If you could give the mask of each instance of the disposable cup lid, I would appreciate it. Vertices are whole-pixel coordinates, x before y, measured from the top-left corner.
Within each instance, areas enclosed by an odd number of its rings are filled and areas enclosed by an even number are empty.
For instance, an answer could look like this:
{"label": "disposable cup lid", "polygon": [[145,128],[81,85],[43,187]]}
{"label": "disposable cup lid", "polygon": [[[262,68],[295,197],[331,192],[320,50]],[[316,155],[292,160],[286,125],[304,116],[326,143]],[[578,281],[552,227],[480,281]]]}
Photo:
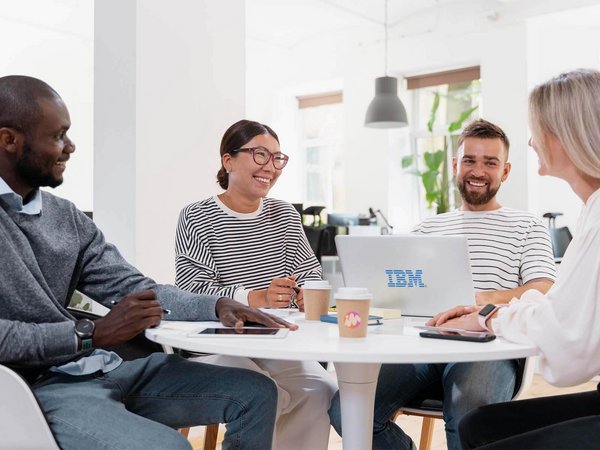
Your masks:
{"label": "disposable cup lid", "polygon": [[327,289],[331,289],[331,287],[328,281],[326,280],[306,280],[303,286],[303,289],[320,289],[324,290]]}
{"label": "disposable cup lid", "polygon": [[372,295],[369,292],[367,288],[353,287],[340,287],[334,295],[334,299],[349,300],[359,300],[372,299]]}

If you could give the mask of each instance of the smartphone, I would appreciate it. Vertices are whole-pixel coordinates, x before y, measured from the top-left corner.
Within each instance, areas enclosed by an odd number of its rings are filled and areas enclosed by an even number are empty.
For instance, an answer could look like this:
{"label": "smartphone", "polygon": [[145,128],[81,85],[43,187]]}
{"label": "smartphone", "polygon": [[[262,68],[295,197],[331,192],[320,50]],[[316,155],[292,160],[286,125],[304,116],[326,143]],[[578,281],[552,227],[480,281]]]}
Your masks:
{"label": "smartphone", "polygon": [[488,342],[495,339],[496,335],[485,332],[469,331],[465,330],[461,331],[455,331],[429,330],[427,331],[423,331],[418,334],[422,337],[427,338],[443,339],[458,340],[474,342]]}
{"label": "smartphone", "polygon": [[193,331],[188,334],[189,337],[234,337],[238,336],[241,337],[265,337],[282,338],[288,335],[289,329],[285,328],[248,327],[239,328],[239,329],[234,328],[212,327],[204,327]]}

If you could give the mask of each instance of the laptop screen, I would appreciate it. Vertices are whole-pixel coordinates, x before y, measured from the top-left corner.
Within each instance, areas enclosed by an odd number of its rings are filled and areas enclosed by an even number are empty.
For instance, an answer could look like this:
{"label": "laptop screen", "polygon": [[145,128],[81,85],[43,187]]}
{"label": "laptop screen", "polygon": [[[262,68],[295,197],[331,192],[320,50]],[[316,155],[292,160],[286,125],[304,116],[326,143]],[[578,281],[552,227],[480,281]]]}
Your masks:
{"label": "laptop screen", "polygon": [[390,309],[400,309],[403,316],[429,317],[458,305],[475,304],[475,298],[466,237],[458,236],[406,235],[369,236],[335,236],[345,286],[369,288],[373,296],[371,307]]}

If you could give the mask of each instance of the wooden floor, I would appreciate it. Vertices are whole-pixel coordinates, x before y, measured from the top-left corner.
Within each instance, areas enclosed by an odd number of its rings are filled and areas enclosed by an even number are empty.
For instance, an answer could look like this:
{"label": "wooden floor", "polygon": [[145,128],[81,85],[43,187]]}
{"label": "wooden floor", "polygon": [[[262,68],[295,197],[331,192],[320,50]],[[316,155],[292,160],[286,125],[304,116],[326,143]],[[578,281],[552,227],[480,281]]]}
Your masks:
{"label": "wooden floor", "polygon": [[[531,389],[521,398],[526,398],[557,395],[568,393],[592,390],[596,389],[597,382],[592,381],[578,386],[567,388],[557,388],[550,385],[543,380],[540,375],[535,374]],[[400,416],[396,421],[412,438],[418,445],[421,425],[421,418],[405,416]],[[441,421],[436,421],[432,446],[432,450],[446,450],[446,443],[443,425]],[[204,427],[194,427],[190,433],[189,438],[193,446],[194,450],[203,450],[203,441]],[[341,439],[333,429],[331,431],[328,450],[342,450],[342,444]],[[224,427],[221,425],[219,435],[217,449],[221,449],[221,443],[223,439]]]}

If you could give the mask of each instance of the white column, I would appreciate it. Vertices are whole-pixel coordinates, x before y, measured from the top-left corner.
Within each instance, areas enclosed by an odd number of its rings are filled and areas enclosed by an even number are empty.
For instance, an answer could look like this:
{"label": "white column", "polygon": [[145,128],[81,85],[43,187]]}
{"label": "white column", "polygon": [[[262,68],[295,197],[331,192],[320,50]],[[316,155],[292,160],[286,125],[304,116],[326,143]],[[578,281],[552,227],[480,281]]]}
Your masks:
{"label": "white column", "polygon": [[244,1],[179,0],[175,2],[160,0],[103,0],[95,5],[95,119],[94,202],[95,220],[111,242],[116,244],[128,260],[157,281],[171,283],[174,279],[174,234],[179,211],[184,205],[219,192],[215,176],[219,166],[219,145],[222,134],[231,123],[245,116],[245,20]]}

